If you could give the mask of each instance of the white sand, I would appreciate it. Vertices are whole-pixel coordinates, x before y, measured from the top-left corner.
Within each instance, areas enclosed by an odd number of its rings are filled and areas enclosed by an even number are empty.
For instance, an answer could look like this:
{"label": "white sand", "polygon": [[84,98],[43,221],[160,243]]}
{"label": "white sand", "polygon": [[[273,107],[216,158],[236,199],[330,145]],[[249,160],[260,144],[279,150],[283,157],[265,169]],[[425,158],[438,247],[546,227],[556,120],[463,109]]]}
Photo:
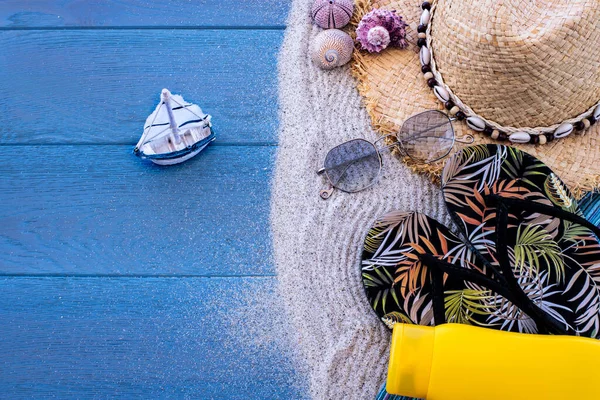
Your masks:
{"label": "white sand", "polygon": [[272,224],[275,260],[280,283],[279,287],[297,335],[296,339],[300,352],[308,367],[311,396],[316,399],[369,399],[374,397],[385,376],[390,335],[369,306],[361,284],[359,260],[364,236],[376,217],[390,210],[418,210],[447,222],[441,192],[425,179],[412,173],[396,158],[386,153],[384,157],[384,170],[379,182],[375,187],[356,194],[335,193],[329,201],[322,201],[317,194],[326,184],[315,172],[321,166],[327,152],[331,147],[353,138],[376,139],[348,68],[344,67],[333,71],[322,71],[313,66],[307,56],[310,40],[321,30],[310,23],[309,11],[312,0],[294,0],[289,19],[289,25],[279,59],[280,143],[272,192]]}

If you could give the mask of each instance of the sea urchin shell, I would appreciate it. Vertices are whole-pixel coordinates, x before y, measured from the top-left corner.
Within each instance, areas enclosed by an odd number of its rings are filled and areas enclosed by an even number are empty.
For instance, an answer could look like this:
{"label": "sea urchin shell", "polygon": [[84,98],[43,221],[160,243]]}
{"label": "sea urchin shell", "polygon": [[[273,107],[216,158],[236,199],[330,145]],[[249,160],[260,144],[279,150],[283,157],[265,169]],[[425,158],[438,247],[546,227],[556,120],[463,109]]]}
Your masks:
{"label": "sea urchin shell", "polygon": [[341,66],[349,62],[352,56],[354,45],[352,38],[345,32],[336,29],[324,30],[316,36],[312,44],[311,55],[314,63],[323,69],[332,69],[336,67]]}
{"label": "sea urchin shell", "polygon": [[402,17],[396,14],[396,12],[382,9],[374,9],[364,16],[360,22],[356,30],[357,39],[363,49],[375,54],[390,46],[401,48],[405,48],[408,44],[406,40],[406,28],[407,24],[403,21]]}
{"label": "sea urchin shell", "polygon": [[313,5],[311,14],[313,19],[317,25],[325,29],[329,29],[333,28],[338,29],[343,27],[349,23],[354,9],[354,5],[353,0],[316,0]]}

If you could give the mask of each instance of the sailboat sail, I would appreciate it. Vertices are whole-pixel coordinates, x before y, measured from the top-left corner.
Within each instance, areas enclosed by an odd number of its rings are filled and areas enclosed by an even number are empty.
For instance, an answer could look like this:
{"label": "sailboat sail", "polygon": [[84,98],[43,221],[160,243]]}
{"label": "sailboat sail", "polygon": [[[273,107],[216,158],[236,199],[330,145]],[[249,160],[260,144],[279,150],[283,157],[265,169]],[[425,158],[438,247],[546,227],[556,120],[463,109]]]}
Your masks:
{"label": "sailboat sail", "polygon": [[[186,102],[180,95],[170,95],[171,107],[172,113],[178,128],[201,128],[211,121],[210,115],[203,113],[201,109],[198,105]],[[148,117],[144,126],[144,132],[148,131],[146,135],[148,140],[165,133],[170,127],[170,122],[168,108],[164,102],[160,102],[157,106],[154,112]]]}

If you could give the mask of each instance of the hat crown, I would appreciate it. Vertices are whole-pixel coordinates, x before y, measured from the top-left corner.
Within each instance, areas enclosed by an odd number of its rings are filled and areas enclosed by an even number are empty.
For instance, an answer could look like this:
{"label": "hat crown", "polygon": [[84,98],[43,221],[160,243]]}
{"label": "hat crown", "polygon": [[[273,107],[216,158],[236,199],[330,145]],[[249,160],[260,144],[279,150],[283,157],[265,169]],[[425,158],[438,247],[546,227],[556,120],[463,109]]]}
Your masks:
{"label": "hat crown", "polygon": [[551,126],[581,114],[598,103],[600,97],[600,0],[486,0],[474,2],[466,0],[437,0],[431,23],[431,45],[436,67],[449,89],[466,105],[478,114],[501,125],[513,127],[542,127]]}

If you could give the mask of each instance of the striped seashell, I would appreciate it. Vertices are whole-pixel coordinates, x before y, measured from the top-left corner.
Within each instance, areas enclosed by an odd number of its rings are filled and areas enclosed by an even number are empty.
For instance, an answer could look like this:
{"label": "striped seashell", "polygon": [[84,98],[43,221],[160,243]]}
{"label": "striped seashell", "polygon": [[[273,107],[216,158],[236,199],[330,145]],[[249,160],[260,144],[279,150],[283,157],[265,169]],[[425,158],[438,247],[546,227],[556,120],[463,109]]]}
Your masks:
{"label": "striped seashell", "polygon": [[427,65],[430,63],[431,59],[431,55],[430,51],[427,47],[423,46],[420,51],[420,59],[421,65]]}
{"label": "striped seashell", "polygon": [[354,40],[346,33],[336,29],[324,30],[316,36],[312,44],[311,52],[311,56],[314,63],[321,68],[327,70],[344,65],[349,62],[352,57],[354,46]]}
{"label": "striped seashell", "polygon": [[516,133],[512,133],[509,137],[509,140],[513,143],[529,143],[529,142],[531,138],[530,134],[526,132],[514,132]]}
{"label": "striped seashell", "polygon": [[474,116],[467,118],[466,122],[469,128],[473,129],[472,130],[478,131],[480,132],[485,130],[486,125],[485,123],[481,118]]}
{"label": "striped seashell", "polygon": [[354,4],[352,0],[316,0],[313,4],[311,15],[315,23],[322,28],[327,29],[338,29],[347,25],[351,19],[354,9]]}
{"label": "striped seashell", "polygon": [[554,137],[558,139],[566,137],[572,133],[574,129],[574,126],[570,123],[563,123],[556,129],[554,133]]}
{"label": "striped seashell", "polygon": [[433,90],[435,95],[440,101],[444,103],[450,100],[449,94],[447,90],[441,86],[434,86]]}
{"label": "striped seashell", "polygon": [[599,105],[594,109],[593,113],[593,117],[597,120],[600,120],[600,105]]}
{"label": "striped seashell", "polygon": [[430,11],[426,9],[423,12],[420,19],[420,24],[422,25],[426,25],[429,23],[430,19]]}

